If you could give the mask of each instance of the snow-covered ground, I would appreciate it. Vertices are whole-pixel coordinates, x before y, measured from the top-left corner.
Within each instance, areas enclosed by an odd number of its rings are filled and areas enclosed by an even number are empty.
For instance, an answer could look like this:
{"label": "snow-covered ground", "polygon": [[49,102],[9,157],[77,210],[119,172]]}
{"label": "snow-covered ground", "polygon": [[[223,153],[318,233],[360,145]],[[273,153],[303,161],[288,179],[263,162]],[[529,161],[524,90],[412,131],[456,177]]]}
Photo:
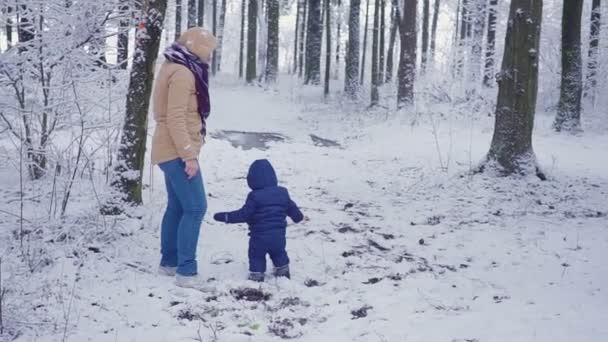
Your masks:
{"label": "snow-covered ground", "polygon": [[[551,133],[549,115],[539,115],[534,139],[535,151],[550,180],[543,182],[536,178],[496,178],[468,173],[488,150],[493,120],[473,113],[441,117],[418,107],[421,115],[368,112],[351,103],[322,103],[318,89],[275,92],[239,86],[226,81],[213,88],[213,113],[209,123],[211,133],[225,139],[209,139],[200,157],[210,207],[199,242],[200,273],[217,290],[213,293],[177,289],[171,279],[155,274],[159,253],[159,225],[165,202],[162,175],[158,169],[145,177],[152,182],[145,192],[146,210],[142,221],[107,222],[108,227],[125,235],[110,243],[98,244],[78,255],[67,244],[55,243],[51,260],[22,287],[26,302],[7,296],[8,305],[19,303],[21,312],[31,312],[15,321],[23,334],[16,341],[143,341],[273,341],[288,337],[304,341],[587,341],[608,341],[608,291],[608,137],[592,130],[578,138]],[[270,158],[280,178],[311,221],[288,227],[288,249],[292,262],[292,281],[269,278],[262,286],[245,280],[247,267],[247,227],[229,226],[210,221],[213,212],[240,207],[248,191],[244,177],[251,162],[259,158]],[[223,130],[274,133],[284,136],[286,141],[270,143],[267,150],[233,147],[243,142],[236,133],[222,134]],[[4,165],[6,194],[17,190],[14,186]],[[3,227],[14,226],[15,217],[0,216]]]}

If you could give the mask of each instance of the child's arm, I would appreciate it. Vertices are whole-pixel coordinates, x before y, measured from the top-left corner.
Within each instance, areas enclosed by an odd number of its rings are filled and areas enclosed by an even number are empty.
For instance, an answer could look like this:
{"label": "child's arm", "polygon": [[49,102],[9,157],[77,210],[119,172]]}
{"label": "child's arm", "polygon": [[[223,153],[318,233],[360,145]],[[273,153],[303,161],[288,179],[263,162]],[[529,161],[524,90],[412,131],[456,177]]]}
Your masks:
{"label": "child's arm", "polygon": [[294,202],[290,197],[287,211],[287,215],[296,223],[297,223],[301,222],[304,218],[303,214],[295,202]]}
{"label": "child's arm", "polygon": [[231,212],[221,212],[214,215],[214,219],[217,221],[231,224],[234,223],[245,223],[249,221],[253,215],[256,207],[255,203],[250,193],[247,198],[245,205],[241,209]]}

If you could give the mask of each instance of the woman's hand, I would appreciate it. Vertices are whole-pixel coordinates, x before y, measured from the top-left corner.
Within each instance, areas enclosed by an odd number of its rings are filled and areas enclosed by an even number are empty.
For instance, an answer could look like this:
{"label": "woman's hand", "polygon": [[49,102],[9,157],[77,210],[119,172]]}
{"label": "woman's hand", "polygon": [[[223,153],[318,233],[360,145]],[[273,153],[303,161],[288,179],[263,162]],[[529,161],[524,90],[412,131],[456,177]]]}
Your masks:
{"label": "woman's hand", "polygon": [[192,159],[190,160],[186,160],[185,162],[186,166],[185,167],[185,171],[188,176],[188,179],[192,179],[199,171],[199,165],[197,160],[196,159]]}

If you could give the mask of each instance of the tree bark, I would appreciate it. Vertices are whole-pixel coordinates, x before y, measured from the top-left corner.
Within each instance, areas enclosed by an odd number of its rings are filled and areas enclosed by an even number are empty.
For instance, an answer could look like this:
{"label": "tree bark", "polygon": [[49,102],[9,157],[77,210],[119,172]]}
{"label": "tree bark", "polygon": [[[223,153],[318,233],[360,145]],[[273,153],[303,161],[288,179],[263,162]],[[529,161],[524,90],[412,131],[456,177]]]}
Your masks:
{"label": "tree bark", "polygon": [[247,47],[247,56],[246,79],[247,83],[251,83],[255,81],[257,76],[257,21],[258,5],[257,0],[249,0],[248,11],[248,16],[247,20],[248,24]]}
{"label": "tree bark", "polygon": [[398,72],[398,87],[397,102],[398,108],[402,108],[406,106],[412,106],[414,103],[414,89],[417,55],[416,57],[417,43],[417,27],[416,16],[417,0],[403,0],[403,10],[399,27],[400,33],[400,58]]}
{"label": "tree bark", "polygon": [[564,131],[574,133],[581,131],[580,114],[581,110],[582,82],[581,30],[582,22],[582,7],[583,1],[564,1],[563,6],[562,29],[562,66],[560,96],[556,118],[554,124],[554,129],[559,132]]}
{"label": "tree bark", "polygon": [[175,28],[175,32],[174,36],[175,40],[178,40],[181,35],[182,27],[182,0],[175,0],[176,7]]}
{"label": "tree bark", "polygon": [[461,0],[459,3],[459,20],[457,17],[457,23],[459,23],[458,38],[457,40],[456,61],[454,65],[455,71],[455,76],[457,77],[461,76],[464,67],[465,55],[465,48],[467,45],[468,38],[467,34],[469,23],[468,4],[468,0]]}
{"label": "tree bark", "polygon": [[378,90],[380,84],[379,79],[380,78],[379,71],[379,28],[380,4],[381,0],[375,0],[374,18],[373,27],[372,50],[371,73],[372,80],[371,97],[371,101],[370,106],[375,106],[379,104],[379,88]]}
{"label": "tree bark", "polygon": [[367,41],[368,33],[369,9],[371,0],[366,0],[366,10],[365,14],[364,33],[362,52],[362,57],[360,75],[360,85],[364,84],[365,69],[367,50]]}
{"label": "tree bark", "polygon": [[306,75],[305,84],[320,85],[321,54],[322,44],[321,5],[320,0],[309,0],[308,21],[308,25],[306,41]]}
{"label": "tree bark", "polygon": [[276,83],[278,73],[279,51],[279,0],[268,0],[268,9],[267,48],[267,61],[265,71],[265,78],[267,83]]}
{"label": "tree bark", "polygon": [[[138,205],[142,203],[142,178],[146,146],[147,130],[147,120],[156,64],[167,5],[167,0],[148,1],[141,10],[145,15],[145,26],[137,29],[133,64],[130,75],[129,87],[126,102],[126,112],[124,125],[122,130],[121,143],[118,153],[118,160],[113,182],[113,187],[119,191],[124,202],[129,205]],[[103,212],[110,213],[117,213],[122,211],[123,206],[119,203],[109,203]]]}
{"label": "tree bark", "polygon": [[13,33],[13,22],[12,18],[13,12],[13,7],[9,6],[8,5],[5,9],[6,20],[5,31],[7,43],[7,48],[8,48],[12,47]]}
{"label": "tree bark", "polygon": [[[430,58],[433,63],[435,61],[436,43],[436,36],[438,23],[438,19],[440,8],[440,0],[435,0],[434,5],[432,21],[431,28],[430,51]],[[498,1],[496,0],[490,0],[493,1]]]}
{"label": "tree bark", "polygon": [[430,5],[429,0],[423,0],[422,27],[422,35],[421,40],[422,38],[421,53],[421,73],[425,74],[427,63],[428,57],[429,41]]}
{"label": "tree bark", "polygon": [[308,0],[302,0],[303,4],[303,13],[300,25],[299,50],[299,56],[298,75],[300,78],[303,77],[304,68],[305,60],[305,48],[306,50],[305,41],[307,36],[307,32],[306,27],[307,27],[308,11]]}
{"label": "tree bark", "polygon": [[380,7],[380,16],[379,39],[379,61],[378,84],[380,85],[384,83],[385,75],[385,58],[386,60],[385,53],[385,29],[386,25],[385,20],[385,0],[381,0]]}
{"label": "tree bark", "polygon": [[486,21],[486,16],[487,0],[474,0],[472,7],[468,12],[471,13],[472,25],[471,24],[473,34],[472,36],[470,65],[469,68],[469,93],[475,93],[481,83],[480,77],[482,69],[483,41]]}
{"label": "tree bark", "polygon": [[301,15],[301,8],[302,4],[301,0],[296,0],[296,19],[294,33],[294,40],[293,65],[291,71],[294,75],[297,73],[298,59],[299,35]]}
{"label": "tree bark", "polygon": [[590,98],[592,103],[594,103],[595,99],[597,84],[597,78],[599,47],[601,24],[601,0],[593,0],[592,5],[592,10],[590,22],[590,35],[589,39],[588,64],[586,79],[585,96]]}
{"label": "tree bark", "polygon": [[196,0],[188,0],[188,8],[187,23],[187,27],[190,28],[195,27],[197,23],[197,5]]}
{"label": "tree bark", "polygon": [[203,27],[204,26],[205,8],[205,0],[198,0],[197,20],[197,24],[199,27]]}
{"label": "tree bark", "polygon": [[483,83],[485,87],[492,87],[494,84],[494,79],[495,69],[494,71],[495,47],[496,28],[497,20],[497,10],[498,0],[490,0],[488,18],[488,22],[486,44],[485,66],[484,71],[484,76]]}
{"label": "tree bark", "polygon": [[239,56],[239,78],[243,78],[244,60],[244,56],[245,34],[245,28],[246,6],[246,0],[242,0],[241,5],[241,24],[240,33]]}
{"label": "tree bark", "polygon": [[392,0],[391,11],[391,27],[387,57],[386,71],[385,82],[388,83],[392,82],[394,69],[394,48],[396,40],[397,32],[399,25],[400,16],[398,8],[398,0]]}
{"label": "tree bark", "polygon": [[486,163],[482,165],[481,170],[491,167],[501,174],[522,174],[537,173],[538,177],[545,178],[537,169],[536,159],[532,146],[532,136],[538,87],[538,77],[539,49],[542,15],[542,0],[533,1],[525,0],[512,0],[510,10],[501,72],[497,82],[499,87],[495,115],[495,126],[492,140]]}
{"label": "tree bark", "polygon": [[324,96],[326,99],[329,95],[330,89],[331,63],[331,21],[330,0],[325,0],[325,6],[326,38],[326,54],[325,69],[324,92]]}
{"label": "tree bark", "polygon": [[351,0],[349,14],[349,29],[348,36],[347,53],[345,59],[345,92],[350,98],[354,99],[358,97],[359,93],[359,83],[358,78],[359,74],[360,30],[360,10],[361,0]]}
{"label": "tree bark", "polygon": [[335,59],[336,65],[334,69],[335,71],[334,79],[337,80],[339,79],[340,62],[341,46],[341,35],[342,13],[342,5],[341,0],[337,0],[337,10],[338,14],[337,19],[336,45],[336,54]]}
{"label": "tree bark", "polygon": [[[213,36],[218,37],[217,32],[217,1],[219,0],[212,0],[212,30]],[[212,75],[216,75],[218,66],[217,55],[217,48],[213,51],[212,56],[212,61],[211,65]]]}

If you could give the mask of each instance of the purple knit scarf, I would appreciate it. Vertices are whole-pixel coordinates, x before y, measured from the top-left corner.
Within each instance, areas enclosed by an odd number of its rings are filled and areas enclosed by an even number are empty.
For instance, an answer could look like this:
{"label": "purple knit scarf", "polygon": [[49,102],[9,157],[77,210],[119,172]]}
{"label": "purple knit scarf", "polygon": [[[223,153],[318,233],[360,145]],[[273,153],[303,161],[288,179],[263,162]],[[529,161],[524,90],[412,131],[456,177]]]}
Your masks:
{"label": "purple knit scarf", "polygon": [[187,49],[178,43],[174,43],[164,51],[164,56],[168,61],[185,66],[194,74],[197,97],[198,110],[203,126],[201,132],[205,137],[206,133],[206,121],[210,114],[210,101],[208,83],[208,65]]}

